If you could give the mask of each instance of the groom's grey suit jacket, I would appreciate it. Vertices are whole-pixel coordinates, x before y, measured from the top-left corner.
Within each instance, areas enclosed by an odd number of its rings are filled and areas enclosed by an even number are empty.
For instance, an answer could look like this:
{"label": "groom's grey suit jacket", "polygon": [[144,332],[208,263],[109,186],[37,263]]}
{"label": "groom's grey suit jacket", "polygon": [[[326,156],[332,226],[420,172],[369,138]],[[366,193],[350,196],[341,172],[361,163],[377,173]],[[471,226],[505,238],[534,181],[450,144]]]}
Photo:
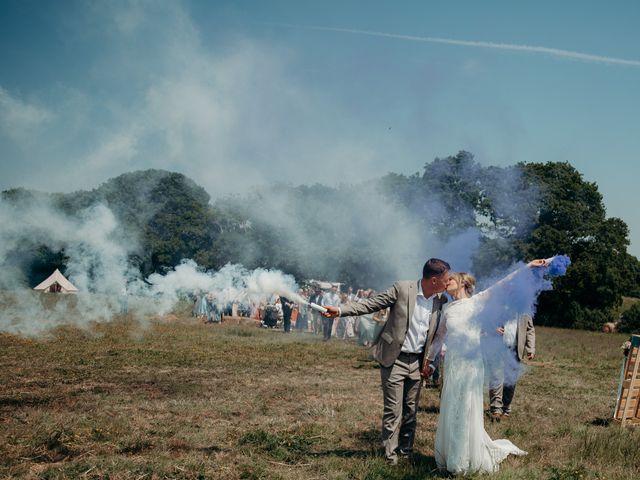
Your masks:
{"label": "groom's grey suit jacket", "polygon": [[[373,357],[384,367],[391,367],[398,357],[405,339],[414,310],[419,286],[419,282],[413,281],[399,281],[387,290],[358,303],[350,303],[341,308],[341,316],[352,316],[361,315],[389,308],[390,312],[387,320],[372,348]],[[421,360],[421,365],[425,353],[427,353],[440,326],[440,320],[442,305],[447,301],[445,296],[435,296],[430,321],[428,335]]]}

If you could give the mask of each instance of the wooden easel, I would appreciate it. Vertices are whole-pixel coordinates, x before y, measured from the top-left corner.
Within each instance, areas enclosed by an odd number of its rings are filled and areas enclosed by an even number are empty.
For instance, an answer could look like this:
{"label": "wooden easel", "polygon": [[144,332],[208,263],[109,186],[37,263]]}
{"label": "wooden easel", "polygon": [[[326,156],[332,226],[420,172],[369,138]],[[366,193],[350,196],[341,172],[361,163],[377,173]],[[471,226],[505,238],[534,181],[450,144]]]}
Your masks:
{"label": "wooden easel", "polygon": [[632,335],[630,339],[631,346],[621,370],[620,383],[614,416],[614,420],[621,422],[622,426],[631,425],[640,425],[640,335]]}

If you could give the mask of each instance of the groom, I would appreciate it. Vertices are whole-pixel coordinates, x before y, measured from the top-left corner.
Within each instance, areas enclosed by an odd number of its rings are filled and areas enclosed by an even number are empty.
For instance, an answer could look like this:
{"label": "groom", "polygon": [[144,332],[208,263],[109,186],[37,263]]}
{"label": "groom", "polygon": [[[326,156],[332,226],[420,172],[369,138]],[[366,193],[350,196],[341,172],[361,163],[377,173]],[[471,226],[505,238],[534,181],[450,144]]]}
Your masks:
{"label": "groom", "polygon": [[328,311],[324,315],[330,318],[361,315],[384,309],[390,308],[388,319],[373,346],[373,357],[381,364],[381,377],[384,400],[384,407],[382,427],[382,440],[387,460],[392,464],[397,464],[399,456],[409,457],[412,452],[416,428],[416,419],[419,402],[421,379],[420,374],[425,357],[429,365],[433,364],[437,352],[431,352],[430,347],[435,337],[443,335],[439,328],[441,308],[447,299],[439,294],[444,291],[448,281],[450,266],[443,260],[432,258],[425,263],[421,279],[417,281],[399,281],[386,291],[358,303],[351,303],[341,308],[333,307],[326,307]]}

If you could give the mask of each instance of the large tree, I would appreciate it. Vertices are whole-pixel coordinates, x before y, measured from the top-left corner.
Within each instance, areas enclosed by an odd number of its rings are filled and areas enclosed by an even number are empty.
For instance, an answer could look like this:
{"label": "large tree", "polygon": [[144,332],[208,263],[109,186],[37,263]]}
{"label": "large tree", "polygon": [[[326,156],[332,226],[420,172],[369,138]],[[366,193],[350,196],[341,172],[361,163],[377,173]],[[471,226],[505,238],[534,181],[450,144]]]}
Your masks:
{"label": "large tree", "polygon": [[[474,257],[473,271],[481,277],[490,277],[515,261],[559,254],[569,255],[573,263],[566,276],[554,281],[554,290],[541,294],[536,321],[542,324],[594,329],[613,318],[615,308],[620,305],[622,295],[637,295],[640,264],[637,259],[627,253],[628,228],[620,218],[607,218],[602,197],[595,183],[585,181],[580,173],[568,162],[524,163],[509,167],[481,167],[469,152],[460,152],[456,155],[436,160],[425,165],[422,177],[422,191],[416,196],[422,200],[428,199],[439,206],[429,220],[442,236],[449,236],[475,225],[481,232],[480,246]],[[396,187],[401,183],[395,178]]]}
{"label": "large tree", "polygon": [[595,183],[585,181],[577,170],[567,162],[539,164],[533,163],[521,165],[526,178],[540,186],[541,194],[538,219],[528,241],[522,245],[523,252],[530,257],[550,256],[559,253],[570,255],[573,263],[566,276],[557,280],[553,291],[544,293],[540,299],[537,321],[543,324],[595,329],[613,317],[613,309],[621,303],[622,290],[620,281],[628,244],[628,229],[625,223],[616,217],[607,219],[602,197]]}

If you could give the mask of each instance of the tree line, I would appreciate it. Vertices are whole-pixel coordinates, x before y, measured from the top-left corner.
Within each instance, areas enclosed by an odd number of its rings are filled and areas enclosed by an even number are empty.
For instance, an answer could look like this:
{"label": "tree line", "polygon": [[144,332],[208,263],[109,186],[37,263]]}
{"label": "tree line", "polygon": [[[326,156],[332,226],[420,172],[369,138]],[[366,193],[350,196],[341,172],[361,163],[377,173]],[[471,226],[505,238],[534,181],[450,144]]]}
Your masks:
{"label": "tree line", "polygon": [[[127,173],[106,182],[93,190],[62,194],[38,193],[19,188],[2,192],[4,200],[18,205],[38,196],[71,216],[98,202],[109,206],[124,230],[138,232],[139,246],[129,257],[143,277],[172,268],[185,258],[194,259],[203,269],[218,269],[227,263],[240,263],[248,268],[276,268],[293,275],[299,280],[318,278],[336,280],[356,286],[386,287],[393,276],[376,260],[389,232],[385,231],[386,210],[399,211],[414,233],[445,242],[470,229],[477,233],[479,244],[472,259],[472,273],[488,279],[517,260],[567,254],[573,262],[566,276],[556,279],[553,290],[541,295],[536,316],[536,324],[596,330],[605,322],[612,321],[623,296],[640,297],[640,261],[628,253],[629,232],[624,220],[608,217],[596,184],[588,181],[568,162],[522,163],[507,167],[481,166],[468,151],[426,163],[422,171],[413,175],[389,174],[357,184],[326,185],[269,185],[243,195],[226,196],[212,202],[209,194],[192,180],[179,173],[151,170]],[[16,258],[22,258],[32,286],[56,268],[65,268],[65,250],[52,251],[47,245],[26,245]],[[382,199],[388,210],[371,203],[371,198]]]}

